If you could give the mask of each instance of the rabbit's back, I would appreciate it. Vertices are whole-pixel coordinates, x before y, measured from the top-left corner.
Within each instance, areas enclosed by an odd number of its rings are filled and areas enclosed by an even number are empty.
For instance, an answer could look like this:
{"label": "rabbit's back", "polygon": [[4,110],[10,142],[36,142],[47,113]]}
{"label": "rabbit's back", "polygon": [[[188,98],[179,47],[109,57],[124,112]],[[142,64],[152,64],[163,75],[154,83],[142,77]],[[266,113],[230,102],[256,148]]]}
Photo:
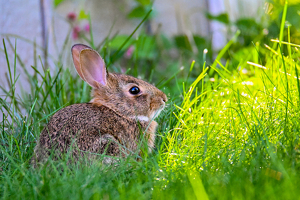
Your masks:
{"label": "rabbit's back", "polygon": [[120,155],[120,146],[124,146],[127,150],[135,151],[137,148],[137,144],[140,134],[140,130],[136,121],[128,119],[126,119],[114,111],[104,106],[97,107],[89,103],[85,103],[81,104],[77,104],[71,105],[62,109],[55,114],[53,116],[41,133],[40,138],[35,150],[36,158],[39,162],[47,157],[48,157],[51,151],[55,151],[57,155],[68,152],[71,146],[73,156],[83,155],[79,152],[87,152],[99,154],[105,153],[108,155],[115,156]]}

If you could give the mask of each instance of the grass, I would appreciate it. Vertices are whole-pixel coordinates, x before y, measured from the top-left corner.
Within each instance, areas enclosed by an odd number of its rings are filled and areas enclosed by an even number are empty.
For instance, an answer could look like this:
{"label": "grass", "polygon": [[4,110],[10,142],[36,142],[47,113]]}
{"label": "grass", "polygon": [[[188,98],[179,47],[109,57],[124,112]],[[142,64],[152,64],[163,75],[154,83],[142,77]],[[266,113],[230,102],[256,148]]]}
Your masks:
{"label": "grass", "polygon": [[[17,45],[11,44],[10,40],[3,41],[3,50],[7,58],[7,64],[9,71],[9,91],[2,87],[5,95],[0,98],[3,119],[1,123],[0,144],[0,195],[2,199],[133,199],[298,199],[300,193],[298,188],[300,164],[299,119],[300,93],[298,50],[293,43],[282,41],[286,30],[281,25],[280,40],[271,42],[265,46],[258,42],[251,47],[245,47],[240,51],[231,54],[225,66],[219,61],[230,48],[236,37],[227,44],[210,67],[205,63],[192,62],[190,68],[183,72],[177,69],[175,73],[172,66],[165,71],[173,71],[170,79],[160,81],[158,76],[154,78],[160,88],[170,94],[168,106],[158,119],[159,129],[157,133],[156,148],[153,154],[144,156],[139,162],[131,158],[123,160],[116,166],[105,166],[99,162],[92,163],[68,164],[64,161],[49,161],[49,165],[35,169],[31,167],[29,162],[41,130],[53,114],[61,108],[74,103],[89,101],[89,87],[69,70],[57,64],[57,70],[53,73],[43,67],[31,66],[36,72],[31,76],[23,65],[24,74],[27,74],[32,91],[19,96],[15,93],[14,87],[17,83],[16,62],[21,63],[17,50]],[[6,42],[15,50],[14,59],[10,60],[7,55]],[[148,36],[143,36],[134,43],[141,48],[145,43]],[[149,80],[153,75],[157,69],[152,67],[149,72]],[[109,40],[104,50],[109,59]],[[232,60],[238,61],[237,67],[233,68]],[[135,54],[132,61],[141,62]],[[111,63],[111,70],[119,64]],[[116,49],[119,55],[122,49]],[[34,63],[39,63],[38,58]],[[137,73],[135,69],[132,73]]]}

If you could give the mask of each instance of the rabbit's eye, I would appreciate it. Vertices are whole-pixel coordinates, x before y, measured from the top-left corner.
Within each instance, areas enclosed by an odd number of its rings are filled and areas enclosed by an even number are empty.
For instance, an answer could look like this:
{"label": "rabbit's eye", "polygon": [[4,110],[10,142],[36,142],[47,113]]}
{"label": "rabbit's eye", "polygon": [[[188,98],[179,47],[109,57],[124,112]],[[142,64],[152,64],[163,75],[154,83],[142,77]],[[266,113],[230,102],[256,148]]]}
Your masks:
{"label": "rabbit's eye", "polygon": [[135,87],[130,88],[129,92],[134,95],[138,94],[139,92],[140,94],[140,90],[137,86],[133,86]]}

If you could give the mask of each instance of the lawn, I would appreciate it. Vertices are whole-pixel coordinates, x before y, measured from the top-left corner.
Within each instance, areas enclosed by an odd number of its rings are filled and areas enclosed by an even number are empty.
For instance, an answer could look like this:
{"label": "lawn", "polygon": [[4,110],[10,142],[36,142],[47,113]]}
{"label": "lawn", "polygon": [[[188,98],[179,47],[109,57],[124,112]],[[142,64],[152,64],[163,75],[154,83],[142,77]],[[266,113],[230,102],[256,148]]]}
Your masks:
{"label": "lawn", "polygon": [[[180,56],[184,61],[175,60],[164,56],[170,45],[165,37],[156,36],[152,37],[142,33],[137,39],[122,36],[105,41],[99,50],[108,64],[109,71],[121,71],[120,63],[130,43],[137,49],[131,59],[125,62],[125,72],[142,78],[152,83],[166,93],[169,99],[167,106],[157,119],[159,126],[157,133],[156,148],[152,154],[146,154],[138,161],[133,157],[121,160],[115,165],[104,165],[100,162],[69,163],[64,160],[55,161],[49,160],[48,164],[37,168],[31,167],[30,162],[36,142],[42,129],[56,111],[71,104],[89,101],[89,86],[85,83],[70,69],[74,66],[63,66],[57,60],[55,72],[43,67],[31,66],[35,70],[34,74],[27,73],[29,66],[23,66],[23,72],[27,77],[31,90],[17,95],[14,86],[18,84],[17,62],[22,65],[22,60],[18,57],[17,42],[13,43],[9,39],[3,40],[3,52],[7,58],[9,90],[1,87],[5,94],[0,100],[3,117],[0,128],[0,198],[5,199],[180,199],[299,199],[300,165],[299,118],[300,104],[299,45],[293,43],[294,39],[289,26],[285,26],[286,8],[285,6],[279,27],[279,35],[273,40],[257,39],[249,45],[233,51],[241,33],[237,32],[223,49],[216,54],[215,58],[204,50],[194,57],[184,50]],[[6,52],[8,45],[15,50],[14,59],[9,59]],[[142,64],[148,65],[148,69],[139,69]],[[158,68],[166,63],[165,68]],[[117,39],[123,42],[117,43]]]}

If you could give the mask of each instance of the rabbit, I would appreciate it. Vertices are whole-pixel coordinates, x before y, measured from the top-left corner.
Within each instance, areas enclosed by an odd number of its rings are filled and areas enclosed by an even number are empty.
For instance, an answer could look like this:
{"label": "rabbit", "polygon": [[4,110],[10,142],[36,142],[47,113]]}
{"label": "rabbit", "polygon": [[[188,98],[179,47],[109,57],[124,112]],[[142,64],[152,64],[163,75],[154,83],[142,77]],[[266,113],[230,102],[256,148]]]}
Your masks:
{"label": "rabbit", "polygon": [[167,101],[167,97],[163,92],[152,85],[140,79],[127,75],[108,72],[104,62],[99,53],[88,46],[81,44],[76,44],[71,49],[74,65],[79,76],[92,87],[92,98],[90,102],[70,105],[60,110],[54,114],[47,125],[41,132],[40,137],[34,150],[34,155],[32,158],[33,165],[44,162],[48,159],[49,155],[54,155],[54,159],[59,158],[66,153],[71,153],[76,160],[87,153],[89,158],[94,158],[103,154],[114,157],[126,157],[131,154],[139,154],[139,145],[142,138],[146,139],[147,146],[150,152],[154,148],[155,132],[158,125],[154,120],[164,108]]}

